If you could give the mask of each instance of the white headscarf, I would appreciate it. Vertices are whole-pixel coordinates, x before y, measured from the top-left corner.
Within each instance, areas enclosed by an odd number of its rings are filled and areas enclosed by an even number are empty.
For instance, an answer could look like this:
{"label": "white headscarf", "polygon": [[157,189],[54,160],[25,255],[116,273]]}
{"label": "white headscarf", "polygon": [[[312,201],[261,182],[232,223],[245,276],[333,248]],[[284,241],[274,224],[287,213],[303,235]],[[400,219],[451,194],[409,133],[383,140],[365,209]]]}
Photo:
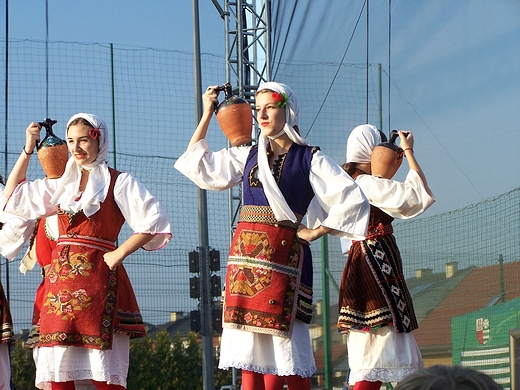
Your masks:
{"label": "white headscarf", "polygon": [[[66,211],[74,213],[80,210],[88,217],[98,211],[101,203],[105,200],[108,193],[110,178],[107,161],[108,149],[108,131],[105,122],[100,118],[95,115],[86,113],[78,113],[71,117],[67,123],[65,134],[66,139],[69,126],[72,121],[79,118],[83,118],[100,131],[99,140],[99,150],[98,154],[93,162],[89,164],[83,165],[83,169],[90,170],[88,181],[85,190],[82,195],[78,192],[81,176],[81,169],[76,163],[73,157],[69,157],[64,173],[60,179],[58,187],[50,201],[54,204],[59,204],[61,208]],[[79,200],[76,200],[80,194]]]}
{"label": "white headscarf", "polygon": [[374,126],[370,124],[366,124],[355,127],[350,134],[347,141],[346,154],[346,162],[367,163],[371,163],[371,155],[375,146],[382,143],[381,132]]}
{"label": "white headscarf", "polygon": [[[267,149],[267,137],[262,131],[259,137],[258,148],[259,151],[258,156],[259,178],[263,186],[266,197],[273,212],[278,221],[287,220],[294,222],[297,220],[295,215],[288,205],[277,184],[272,174],[268,163],[266,151]],[[269,90],[280,94],[284,94],[289,98],[285,108],[286,114],[286,122],[283,129],[290,139],[299,145],[310,146],[310,144],[300,136],[293,126],[298,125],[299,108],[296,97],[291,88],[284,84],[275,82],[266,82],[258,87],[257,92],[264,90]]]}

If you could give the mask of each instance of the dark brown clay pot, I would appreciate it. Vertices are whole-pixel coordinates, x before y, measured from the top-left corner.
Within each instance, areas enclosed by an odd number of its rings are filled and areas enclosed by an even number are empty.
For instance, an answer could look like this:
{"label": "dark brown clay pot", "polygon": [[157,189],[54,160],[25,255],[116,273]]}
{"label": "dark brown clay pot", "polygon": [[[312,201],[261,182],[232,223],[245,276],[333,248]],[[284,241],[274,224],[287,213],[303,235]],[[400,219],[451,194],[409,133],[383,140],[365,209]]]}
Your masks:
{"label": "dark brown clay pot", "polygon": [[40,163],[47,177],[51,179],[55,179],[60,177],[63,175],[68,159],[68,149],[65,141],[56,136],[52,131],[52,127],[57,121],[45,118],[44,122],[40,122],[40,125],[46,129],[46,135],[37,148],[37,152]]}
{"label": "dark brown clay pot", "polygon": [[225,99],[216,107],[216,117],[220,127],[232,145],[237,146],[246,144],[252,142],[252,110],[250,104],[243,98],[233,95],[230,83],[226,83],[218,89],[225,92]]}

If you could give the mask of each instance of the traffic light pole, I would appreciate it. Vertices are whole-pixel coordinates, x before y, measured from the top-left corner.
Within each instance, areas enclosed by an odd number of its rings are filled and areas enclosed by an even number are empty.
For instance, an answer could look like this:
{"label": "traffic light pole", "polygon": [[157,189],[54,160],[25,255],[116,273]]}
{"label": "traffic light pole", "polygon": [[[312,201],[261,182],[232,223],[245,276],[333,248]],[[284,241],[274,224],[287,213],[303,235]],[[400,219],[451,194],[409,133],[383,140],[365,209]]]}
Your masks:
{"label": "traffic light pole", "polygon": [[[198,189],[199,217],[199,241],[201,288],[201,326],[202,352],[203,390],[214,390],[214,378],[213,347],[211,323],[211,300],[209,288],[209,248],[208,227],[206,190]],[[201,58],[200,43],[199,14],[198,0],[192,0],[193,13],[194,45],[194,69],[196,108],[196,125],[200,121],[202,114]]]}
{"label": "traffic light pole", "polygon": [[[209,254],[208,245],[198,247],[200,258],[200,284],[201,302],[200,306],[201,320],[202,355],[203,381],[203,390],[214,390],[214,367],[213,344],[212,319],[212,299],[210,293],[210,281]],[[207,235],[207,223],[205,228],[199,228],[201,234],[204,229]],[[204,195],[204,205],[206,198]],[[202,225],[202,219],[199,224]],[[199,201],[199,206],[202,204]]]}

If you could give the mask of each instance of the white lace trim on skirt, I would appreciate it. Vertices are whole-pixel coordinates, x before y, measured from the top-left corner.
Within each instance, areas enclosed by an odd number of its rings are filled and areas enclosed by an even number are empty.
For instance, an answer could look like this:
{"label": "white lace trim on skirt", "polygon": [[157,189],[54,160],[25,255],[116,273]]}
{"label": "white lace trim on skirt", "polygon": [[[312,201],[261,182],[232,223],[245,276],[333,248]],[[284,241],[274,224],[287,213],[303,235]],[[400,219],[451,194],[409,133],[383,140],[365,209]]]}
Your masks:
{"label": "white lace trim on skirt", "polygon": [[46,390],[51,390],[51,382],[80,381],[81,387],[89,388],[91,379],[102,382],[119,385],[126,387],[129,359],[129,335],[115,334],[111,350],[101,350],[79,347],[61,346],[34,348],[33,353],[36,365],[36,387]]}
{"label": "white lace trim on skirt", "polygon": [[237,368],[264,374],[273,374],[281,376],[298,375],[304,377],[310,377],[317,371],[311,345],[308,325],[296,319],[291,339],[265,334],[255,333],[241,330],[224,328],[222,336],[219,367],[221,369]]}
{"label": "white lace trim on skirt", "polygon": [[393,382],[399,382],[407,376],[423,367],[423,362],[419,348],[412,333],[396,333],[392,327],[384,327],[368,332],[352,330],[347,335],[348,358],[350,370],[348,383],[352,385],[359,381],[365,380],[370,381]]}

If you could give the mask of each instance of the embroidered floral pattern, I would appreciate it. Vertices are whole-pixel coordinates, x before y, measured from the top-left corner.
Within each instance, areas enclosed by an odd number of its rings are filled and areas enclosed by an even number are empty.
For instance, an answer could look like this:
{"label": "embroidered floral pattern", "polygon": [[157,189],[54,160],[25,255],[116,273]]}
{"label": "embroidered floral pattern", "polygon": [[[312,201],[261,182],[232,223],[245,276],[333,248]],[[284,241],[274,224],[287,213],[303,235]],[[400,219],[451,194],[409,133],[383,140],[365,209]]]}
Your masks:
{"label": "embroidered floral pattern", "polygon": [[230,283],[229,289],[231,294],[238,294],[251,297],[262,291],[270,285],[272,273],[270,270],[254,267],[249,267],[234,265],[230,267],[230,275],[229,279]]}
{"label": "embroidered floral pattern", "polygon": [[268,237],[266,233],[247,230],[243,230],[240,234],[240,239],[236,240],[235,245],[233,249],[233,253],[237,255],[245,255],[257,258],[263,260],[270,260],[272,256],[272,247],[270,244]]}
{"label": "embroidered floral pattern", "polygon": [[87,296],[86,291],[82,289],[74,291],[62,290],[56,295],[51,292],[47,296],[43,306],[48,307],[48,313],[53,313],[58,316],[62,316],[62,320],[71,320],[76,319],[75,312],[80,311],[91,305],[91,298]]}
{"label": "embroidered floral pattern", "polygon": [[[289,332],[291,315],[288,309],[284,309],[285,315],[282,316],[266,315],[262,312],[257,312],[240,308],[235,308],[232,310],[228,310],[224,312],[224,321],[227,323],[236,323],[234,324],[242,323],[244,327],[237,326],[237,328],[245,329],[256,328],[257,332],[260,329],[273,329],[282,332]],[[270,332],[260,332],[263,333],[272,333]],[[283,322],[279,320],[283,318]]]}
{"label": "embroidered floral pattern", "polygon": [[54,284],[59,279],[62,281],[68,278],[74,279],[78,276],[82,276],[86,277],[90,275],[88,271],[92,268],[93,264],[88,261],[88,253],[74,253],[69,256],[69,247],[65,247],[60,254],[59,258],[54,260],[48,273],[49,281]]}
{"label": "embroidered floral pattern", "polygon": [[[228,287],[231,294],[237,294],[252,297],[262,291],[270,285],[272,277],[272,271],[259,264],[259,267],[242,264],[230,264],[229,269],[229,274]],[[265,233],[243,230],[240,235],[240,240],[236,240],[233,252],[237,255],[246,256],[250,256],[260,260],[269,260],[272,255],[272,246],[270,245],[268,236]]]}

